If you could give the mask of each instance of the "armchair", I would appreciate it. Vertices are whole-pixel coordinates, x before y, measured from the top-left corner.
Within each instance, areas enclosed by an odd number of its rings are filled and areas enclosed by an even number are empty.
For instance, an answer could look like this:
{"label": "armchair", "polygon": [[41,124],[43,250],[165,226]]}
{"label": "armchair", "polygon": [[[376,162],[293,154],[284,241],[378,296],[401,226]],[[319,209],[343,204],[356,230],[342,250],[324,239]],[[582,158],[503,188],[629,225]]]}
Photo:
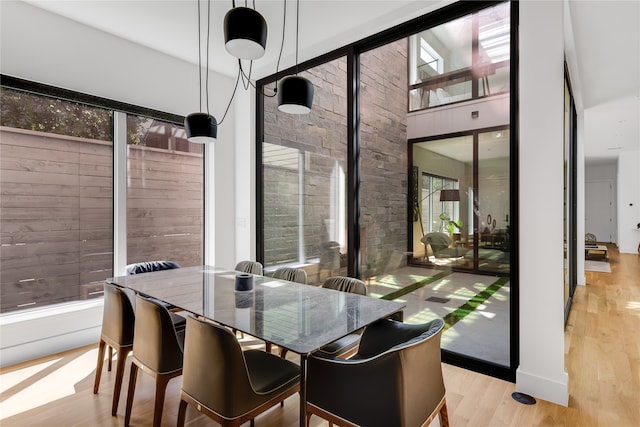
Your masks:
{"label": "armchair", "polygon": [[440,340],[444,325],[443,319],[438,319],[419,325],[410,325],[386,319],[368,326],[363,333],[358,352],[350,359],[328,358],[312,354],[308,360],[307,407],[308,418],[314,414],[341,426],[375,426],[379,425],[409,427],[427,425],[439,414],[442,427],[448,427],[448,421],[440,354]]}

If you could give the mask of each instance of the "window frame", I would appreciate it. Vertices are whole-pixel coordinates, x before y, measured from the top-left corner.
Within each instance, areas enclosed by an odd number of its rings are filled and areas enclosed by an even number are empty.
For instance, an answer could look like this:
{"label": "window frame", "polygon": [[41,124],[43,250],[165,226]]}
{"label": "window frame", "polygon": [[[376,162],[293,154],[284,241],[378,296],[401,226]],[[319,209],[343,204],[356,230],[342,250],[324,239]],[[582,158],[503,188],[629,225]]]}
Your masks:
{"label": "window frame", "polygon": [[[126,266],[126,243],[127,235],[126,212],[127,186],[126,180],[127,154],[126,116],[130,115],[152,119],[175,125],[183,126],[184,116],[174,114],[108,99],[11,76],[0,73],[0,86],[9,89],[22,92],[109,110],[113,112],[112,132],[113,136],[113,208],[113,234],[112,238],[113,246],[113,257],[112,264],[114,276],[123,273]],[[48,304],[31,308],[27,307],[23,310],[15,310],[0,314],[0,318],[7,316],[18,318],[24,313],[39,311],[44,313],[65,312],[69,306],[84,305],[93,305],[97,302],[77,299],[71,301]],[[203,260],[206,259],[206,205],[205,201],[207,192],[206,167],[206,157],[207,149],[203,146],[203,215],[202,248]]]}
{"label": "window frame", "polygon": [[[273,95],[272,85],[278,80],[286,76],[324,63],[343,55],[347,55],[347,97],[348,153],[347,174],[348,276],[361,277],[360,242],[361,238],[358,219],[360,215],[359,184],[361,175],[358,156],[360,144],[359,136],[360,108],[359,90],[360,54],[452,20],[505,2],[501,1],[479,1],[475,2],[455,2],[427,14],[343,47],[258,80],[255,93],[256,117],[255,145],[256,149],[256,189],[255,193],[256,215],[256,255],[258,262],[264,260],[264,240],[262,224],[265,220],[263,201],[262,146],[264,131],[264,97]],[[519,361],[518,256],[518,237],[515,231],[512,237],[514,249],[511,254],[511,285],[509,338],[510,344],[510,365],[506,367],[445,351],[442,360],[452,364],[514,382]],[[511,88],[509,106],[511,132],[510,141],[510,179],[514,184],[518,178],[518,151],[517,146],[518,124],[518,30],[519,10],[517,2],[509,2],[511,11],[510,22],[510,39],[509,82]],[[512,214],[511,224],[514,230],[518,230],[518,185],[510,185],[510,210]],[[407,214],[413,216],[412,197],[407,197]],[[411,177],[412,158],[409,151],[407,178]],[[405,110],[409,111],[409,96]],[[409,225],[407,235],[412,235]],[[410,71],[407,66],[407,82]],[[478,90],[476,81],[474,91]]]}

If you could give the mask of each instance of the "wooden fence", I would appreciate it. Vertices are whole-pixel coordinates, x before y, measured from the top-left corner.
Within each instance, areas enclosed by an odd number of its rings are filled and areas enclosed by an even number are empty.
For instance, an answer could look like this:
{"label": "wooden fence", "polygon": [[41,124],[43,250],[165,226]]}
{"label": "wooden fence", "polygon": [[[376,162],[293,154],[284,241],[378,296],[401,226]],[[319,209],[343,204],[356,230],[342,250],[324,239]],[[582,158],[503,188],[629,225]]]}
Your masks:
{"label": "wooden fence", "polygon": [[[99,141],[0,127],[0,312],[4,312],[99,296],[104,280],[113,275],[113,151],[111,142]],[[203,204],[203,155],[129,145],[127,212],[128,262],[162,259],[172,259],[184,266],[202,264]]]}

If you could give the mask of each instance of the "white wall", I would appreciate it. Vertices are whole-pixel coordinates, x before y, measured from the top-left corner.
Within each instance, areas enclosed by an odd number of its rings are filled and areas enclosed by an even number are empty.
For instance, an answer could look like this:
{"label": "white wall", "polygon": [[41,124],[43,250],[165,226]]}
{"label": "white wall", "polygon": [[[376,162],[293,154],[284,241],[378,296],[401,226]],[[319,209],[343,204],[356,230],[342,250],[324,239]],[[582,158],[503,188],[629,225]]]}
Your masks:
{"label": "white wall", "polygon": [[[568,405],[568,376],[564,368],[564,304],[563,225],[564,203],[563,176],[564,172],[563,155],[564,125],[563,121],[564,67],[563,2],[520,2],[519,47],[520,90],[519,107],[519,167],[520,223],[519,230],[520,270],[519,274],[520,308],[520,363],[516,375],[516,391],[566,406]],[[541,213],[545,216],[544,231],[538,226]]]}
{"label": "white wall", "polygon": [[[509,94],[478,100],[428,109],[409,114],[407,120],[407,138],[412,139],[492,127],[501,126],[509,122]],[[479,112],[477,118],[472,118],[471,114],[475,111]]]}
{"label": "white wall", "polygon": [[[181,115],[189,114],[198,108],[198,71],[197,66],[105,33],[22,2],[2,1],[0,5],[0,47],[1,53],[0,72],[7,75],[153,109]],[[45,310],[25,315],[0,316],[0,362],[3,366],[98,341],[102,316],[102,306],[94,302],[70,304],[65,310]],[[235,265],[235,235],[235,109],[231,108],[225,122],[219,127],[217,144],[206,149],[207,179],[207,200],[212,203],[205,219],[207,248],[206,262],[226,266]],[[211,113],[220,120],[230,98],[235,80],[210,72],[210,97]]]}
{"label": "white wall", "polygon": [[618,245],[620,253],[628,253],[635,254],[640,253],[640,231],[637,227],[640,222],[640,151],[632,151],[620,156],[618,160],[617,193],[618,222],[617,226],[618,240]]}

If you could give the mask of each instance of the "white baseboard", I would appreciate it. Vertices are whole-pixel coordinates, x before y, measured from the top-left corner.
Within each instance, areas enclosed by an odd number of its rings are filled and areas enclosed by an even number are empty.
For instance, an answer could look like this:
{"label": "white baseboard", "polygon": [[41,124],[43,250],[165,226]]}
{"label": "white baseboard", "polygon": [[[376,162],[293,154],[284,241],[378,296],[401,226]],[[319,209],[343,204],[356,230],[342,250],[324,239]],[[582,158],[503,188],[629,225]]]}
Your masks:
{"label": "white baseboard", "polygon": [[516,391],[522,393],[563,406],[567,407],[569,402],[568,379],[568,374],[564,372],[560,381],[555,380],[538,376],[525,372],[518,368],[516,375]]}
{"label": "white baseboard", "polygon": [[37,358],[98,342],[101,330],[103,303],[102,299],[50,306],[44,309],[6,314],[0,317],[0,367],[5,367]]}

